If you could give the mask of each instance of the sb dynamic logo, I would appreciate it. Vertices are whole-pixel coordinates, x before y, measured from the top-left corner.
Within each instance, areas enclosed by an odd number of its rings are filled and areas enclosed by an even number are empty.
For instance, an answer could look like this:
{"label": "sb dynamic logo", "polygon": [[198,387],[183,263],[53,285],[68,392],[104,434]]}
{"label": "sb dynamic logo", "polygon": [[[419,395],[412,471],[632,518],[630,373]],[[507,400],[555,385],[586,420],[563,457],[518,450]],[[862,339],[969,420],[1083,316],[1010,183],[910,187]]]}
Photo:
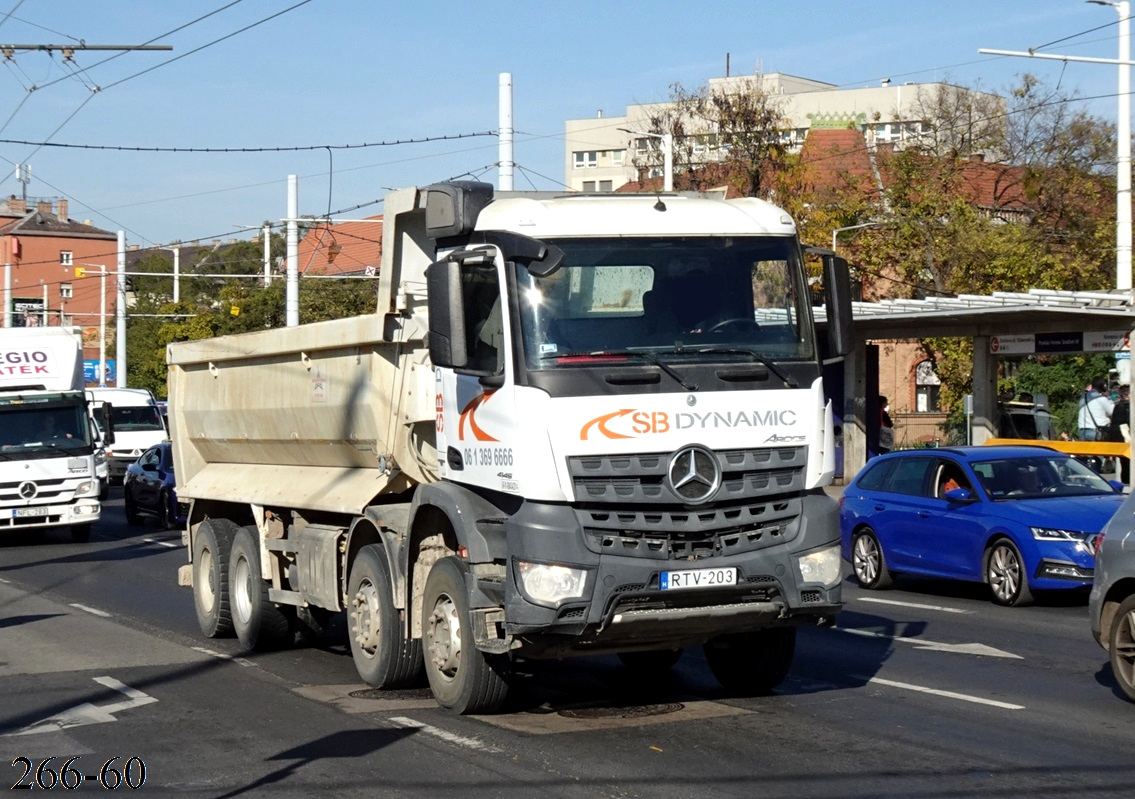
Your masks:
{"label": "sb dynamic logo", "polygon": [[587,440],[593,435],[610,439],[623,439],[682,430],[728,429],[787,426],[797,424],[796,412],[792,410],[713,412],[698,413],[692,412],[670,413],[663,411],[648,412],[631,409],[623,409],[591,419],[583,425],[580,431],[580,440]]}

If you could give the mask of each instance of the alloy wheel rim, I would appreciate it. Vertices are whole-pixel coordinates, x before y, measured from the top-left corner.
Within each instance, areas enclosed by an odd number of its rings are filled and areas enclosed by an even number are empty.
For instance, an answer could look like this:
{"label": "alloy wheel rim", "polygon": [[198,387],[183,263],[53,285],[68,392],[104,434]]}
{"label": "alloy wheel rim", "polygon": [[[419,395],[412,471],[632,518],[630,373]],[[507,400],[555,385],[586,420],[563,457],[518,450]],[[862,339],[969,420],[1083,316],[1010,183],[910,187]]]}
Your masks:
{"label": "alloy wheel rim", "polygon": [[1014,553],[1008,547],[1000,546],[995,549],[990,558],[989,575],[990,584],[997,596],[1004,601],[1011,601],[1019,591],[1022,578],[1020,564]]}
{"label": "alloy wheel rim", "polygon": [[1114,675],[1130,689],[1135,687],[1135,610],[1125,614],[1115,622],[1118,626],[1113,647],[1115,657],[1113,665],[1118,673]]}
{"label": "alloy wheel rim", "polygon": [[872,540],[868,536],[864,535],[857,540],[855,549],[854,566],[857,578],[862,582],[870,583],[874,581],[879,571],[879,565],[880,555]]}

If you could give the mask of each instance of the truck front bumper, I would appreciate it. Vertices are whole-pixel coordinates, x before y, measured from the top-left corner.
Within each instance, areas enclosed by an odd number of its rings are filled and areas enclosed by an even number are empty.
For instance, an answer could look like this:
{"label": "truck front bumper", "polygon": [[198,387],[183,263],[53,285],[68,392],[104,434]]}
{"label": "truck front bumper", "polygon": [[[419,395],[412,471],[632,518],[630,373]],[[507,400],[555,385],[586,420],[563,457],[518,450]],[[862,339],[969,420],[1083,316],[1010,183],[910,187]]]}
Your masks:
{"label": "truck front bumper", "polygon": [[[508,521],[508,550],[511,555],[504,584],[506,632],[520,643],[521,653],[531,657],[695,645],[721,634],[757,630],[775,626],[829,622],[841,607],[841,582],[837,577],[827,585],[802,581],[799,556],[839,545],[838,518],[834,502],[822,495],[807,495],[801,499],[801,513],[775,538],[735,554],[721,554],[695,559],[672,559],[648,547],[637,547],[632,555],[614,551],[596,551],[579,525],[575,512],[569,506],[528,503]],[[553,603],[534,600],[524,589],[518,563],[549,563],[586,572],[580,595]],[[718,587],[663,589],[661,577],[666,572],[703,569],[735,570],[735,583]]]}
{"label": "truck front bumper", "polygon": [[101,504],[94,498],[76,500],[72,503],[59,503],[14,507],[8,506],[0,507],[0,532],[11,532],[17,530],[43,528],[93,523],[100,518]]}

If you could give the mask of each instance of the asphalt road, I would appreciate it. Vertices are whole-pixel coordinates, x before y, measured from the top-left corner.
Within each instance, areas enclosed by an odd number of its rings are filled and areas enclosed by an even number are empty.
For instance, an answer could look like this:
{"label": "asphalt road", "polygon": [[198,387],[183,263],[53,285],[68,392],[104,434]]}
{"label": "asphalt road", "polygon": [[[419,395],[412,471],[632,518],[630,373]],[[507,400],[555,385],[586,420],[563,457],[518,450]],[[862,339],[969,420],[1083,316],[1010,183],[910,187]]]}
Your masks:
{"label": "asphalt road", "polygon": [[672,672],[656,680],[631,673],[610,657],[523,664],[508,711],[493,717],[454,717],[439,710],[423,688],[375,697],[358,679],[340,630],[325,644],[265,654],[244,654],[235,639],[206,640],[198,632],[189,591],[176,585],[176,570],[185,560],[178,532],[126,526],[116,490],[89,544],[73,544],[65,533],[12,536],[0,542],[0,762],[8,765],[1,786],[33,783],[41,761],[58,774],[67,758],[76,757],[67,780],[90,776],[74,790],[100,793],[132,757],[128,777],[135,784],[145,763],[145,794],[186,796],[613,797],[964,797],[974,796],[1129,797],[1135,780],[1135,706],[1119,699],[1103,652],[1090,637],[1085,596],[1046,597],[1029,609],[993,606],[982,587],[903,581],[895,591],[865,592],[849,580],[837,628],[802,630],[793,672],[773,697],[731,698],[721,694],[699,651],[688,651]]}

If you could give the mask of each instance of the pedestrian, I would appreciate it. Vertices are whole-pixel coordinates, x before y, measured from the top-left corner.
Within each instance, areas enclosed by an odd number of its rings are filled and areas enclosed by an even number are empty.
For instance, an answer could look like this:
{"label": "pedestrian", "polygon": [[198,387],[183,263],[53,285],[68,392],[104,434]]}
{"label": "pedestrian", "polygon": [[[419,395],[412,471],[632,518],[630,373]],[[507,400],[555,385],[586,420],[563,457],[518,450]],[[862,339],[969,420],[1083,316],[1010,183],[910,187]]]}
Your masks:
{"label": "pedestrian", "polygon": [[878,450],[880,454],[890,452],[894,446],[894,438],[893,423],[889,413],[889,402],[886,396],[880,395],[878,399],[879,410],[880,412],[878,442]]}
{"label": "pedestrian", "polygon": [[1079,401],[1078,414],[1078,438],[1083,441],[1102,441],[1108,427],[1114,406],[1114,402],[1106,395],[1106,382],[1102,377],[1094,379],[1086,389]]}
{"label": "pedestrian", "polygon": [[[1130,443],[1130,390],[1128,385],[1121,385],[1118,390],[1119,397],[1114,406],[1106,433],[1105,440],[1113,442],[1121,442]],[[1130,457],[1120,457],[1120,480],[1126,484],[1130,482]]]}

